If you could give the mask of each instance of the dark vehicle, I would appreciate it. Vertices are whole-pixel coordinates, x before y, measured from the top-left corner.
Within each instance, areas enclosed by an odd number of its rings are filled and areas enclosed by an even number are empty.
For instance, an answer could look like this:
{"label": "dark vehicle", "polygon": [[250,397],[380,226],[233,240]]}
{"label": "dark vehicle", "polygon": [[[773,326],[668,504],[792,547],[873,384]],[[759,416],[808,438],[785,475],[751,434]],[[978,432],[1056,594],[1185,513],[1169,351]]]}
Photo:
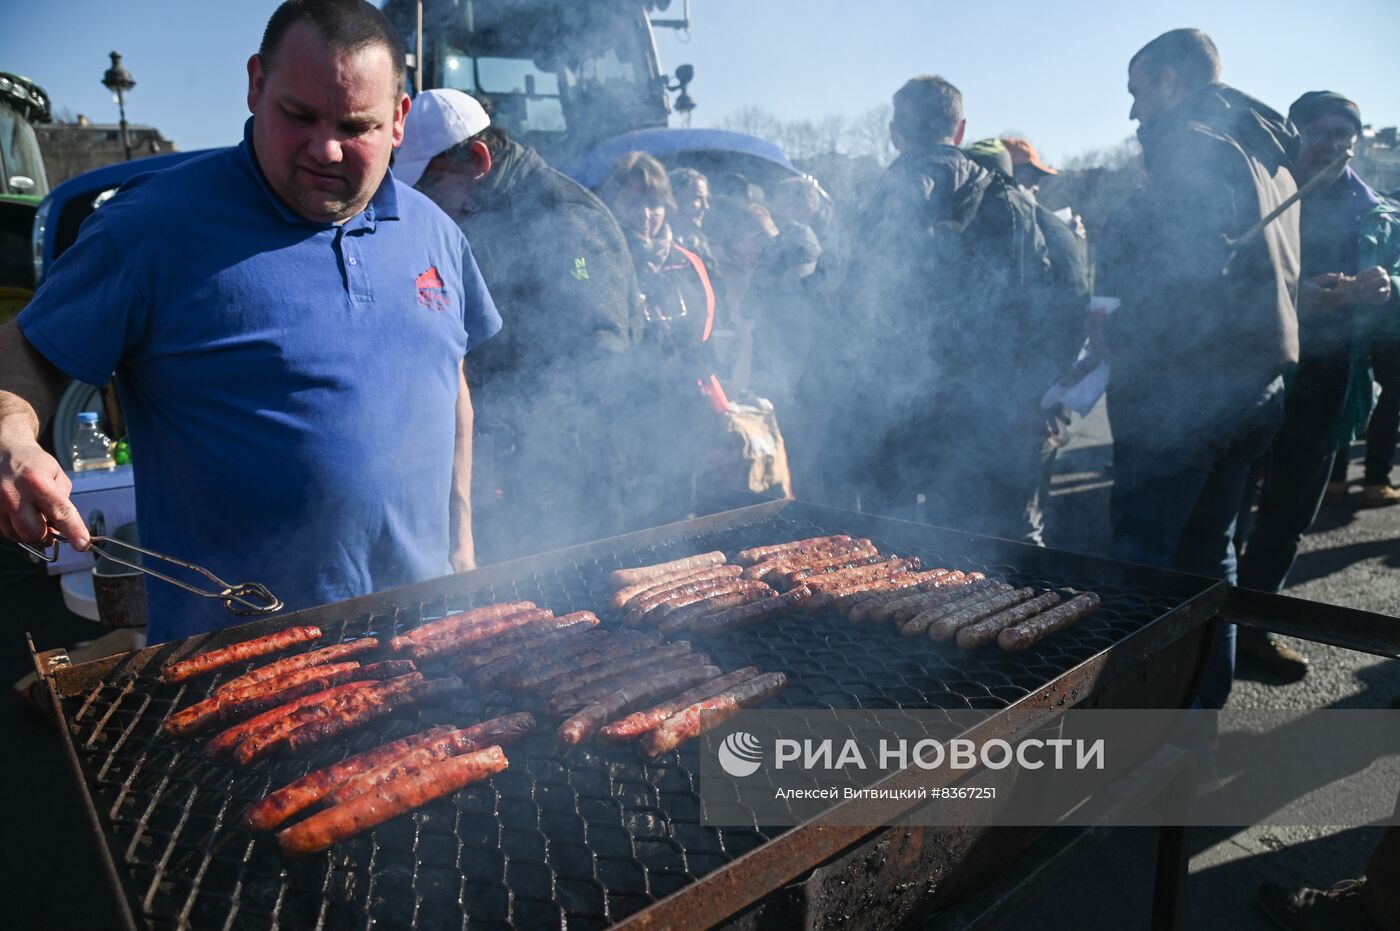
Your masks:
{"label": "dark vehicle", "polygon": [[[647,7],[656,5],[634,0],[423,0],[421,81],[424,88],[454,88],[489,102],[493,120],[556,165],[611,136],[635,129],[666,126],[670,108],[667,77],[661,71]],[[389,0],[383,10],[399,31],[411,56],[416,56],[418,0]]]}
{"label": "dark vehicle", "polygon": [[[680,19],[651,19],[650,13],[669,9],[668,0],[391,0],[383,8],[399,31],[415,65],[420,41],[417,16],[422,12],[420,81],[423,88],[452,88],[468,92],[488,105],[492,119],[559,169],[592,187],[615,157],[633,149],[645,150],[671,165],[684,164],[710,171],[738,171],[762,184],[796,173],[778,146],[749,136],[713,130],[667,129],[671,111],[687,114],[696,107],[687,90],[695,72],[688,64],[676,67],[674,83],[660,65],[653,27],[689,29],[689,3]],[[678,92],[674,105],[668,94]]]}
{"label": "dark vehicle", "polygon": [[30,250],[31,232],[37,208],[49,190],[40,147],[32,124],[49,122],[51,118],[49,98],[43,89],[26,78],[0,70],[0,322],[10,318],[26,303],[36,284]]}

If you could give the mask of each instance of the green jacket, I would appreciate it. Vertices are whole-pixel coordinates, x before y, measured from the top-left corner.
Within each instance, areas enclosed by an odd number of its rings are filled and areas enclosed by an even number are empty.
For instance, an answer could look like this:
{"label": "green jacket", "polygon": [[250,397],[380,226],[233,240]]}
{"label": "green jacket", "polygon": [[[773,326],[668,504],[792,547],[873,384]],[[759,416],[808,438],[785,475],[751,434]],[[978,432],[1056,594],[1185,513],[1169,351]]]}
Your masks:
{"label": "green jacket", "polygon": [[1359,235],[1356,272],[1378,266],[1387,269],[1391,279],[1391,297],[1385,305],[1367,309],[1358,316],[1351,347],[1349,380],[1346,397],[1341,413],[1333,423],[1329,436],[1337,446],[1349,445],[1364,429],[1370,415],[1373,402],[1372,374],[1369,362],[1372,345],[1379,337],[1400,336],[1400,204],[1377,197],[1378,203],[1362,217]]}

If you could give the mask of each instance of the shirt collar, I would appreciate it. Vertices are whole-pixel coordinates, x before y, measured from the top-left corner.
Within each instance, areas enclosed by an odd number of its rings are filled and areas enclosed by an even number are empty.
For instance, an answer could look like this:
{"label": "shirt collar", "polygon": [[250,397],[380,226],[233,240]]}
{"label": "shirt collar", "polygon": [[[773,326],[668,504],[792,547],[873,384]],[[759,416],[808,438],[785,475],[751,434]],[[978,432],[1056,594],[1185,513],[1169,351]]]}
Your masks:
{"label": "shirt collar", "polygon": [[[254,117],[250,116],[245,122],[243,142],[237,148],[239,156],[279,215],[288,223],[329,227],[335,224],[316,222],[301,216],[287,206],[270,186],[255,156],[253,137]],[[363,224],[373,228],[377,220],[400,220],[399,204],[392,172],[387,170],[379,187],[364,211],[346,221],[346,228]]]}

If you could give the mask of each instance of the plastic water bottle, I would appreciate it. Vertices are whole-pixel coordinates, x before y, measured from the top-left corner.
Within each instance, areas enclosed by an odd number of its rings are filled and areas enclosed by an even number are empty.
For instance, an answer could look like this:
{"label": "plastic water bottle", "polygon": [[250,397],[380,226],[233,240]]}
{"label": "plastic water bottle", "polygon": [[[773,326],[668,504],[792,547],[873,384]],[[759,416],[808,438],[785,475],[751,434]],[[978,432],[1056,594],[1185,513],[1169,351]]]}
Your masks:
{"label": "plastic water bottle", "polygon": [[78,412],[78,428],[75,436],[72,453],[73,472],[114,469],[116,464],[113,454],[113,442],[98,428],[98,413],[86,412]]}

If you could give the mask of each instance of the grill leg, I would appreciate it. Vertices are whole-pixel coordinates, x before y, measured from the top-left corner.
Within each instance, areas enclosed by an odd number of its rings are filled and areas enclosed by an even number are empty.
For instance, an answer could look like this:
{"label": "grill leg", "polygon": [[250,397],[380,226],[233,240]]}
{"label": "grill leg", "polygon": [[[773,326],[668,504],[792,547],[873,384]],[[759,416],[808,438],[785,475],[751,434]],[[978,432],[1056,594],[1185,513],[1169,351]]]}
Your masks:
{"label": "grill leg", "polygon": [[1151,924],[1152,931],[1179,931],[1184,908],[1188,871],[1188,857],[1186,841],[1186,830],[1185,826],[1161,825],[1159,830]]}

